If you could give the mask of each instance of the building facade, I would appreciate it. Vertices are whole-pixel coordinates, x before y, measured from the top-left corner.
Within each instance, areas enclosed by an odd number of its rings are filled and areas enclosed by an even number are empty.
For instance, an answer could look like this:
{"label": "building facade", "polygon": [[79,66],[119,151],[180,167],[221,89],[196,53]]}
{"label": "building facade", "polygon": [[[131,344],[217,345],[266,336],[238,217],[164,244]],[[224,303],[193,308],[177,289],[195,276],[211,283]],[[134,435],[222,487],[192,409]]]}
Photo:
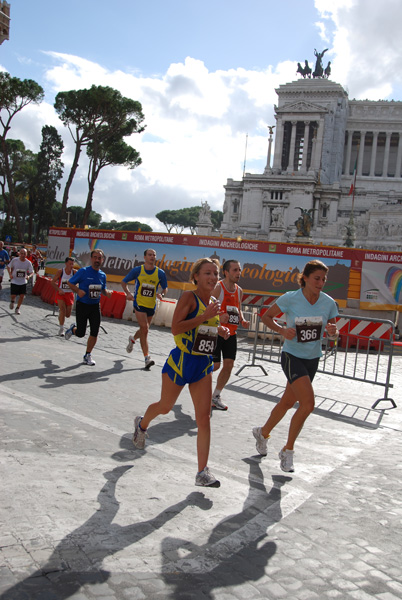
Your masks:
{"label": "building facade", "polygon": [[0,0],[0,46],[5,40],[9,40],[10,20],[10,4],[4,0]]}
{"label": "building facade", "polygon": [[272,154],[272,134],[269,139],[267,166],[262,174],[245,174],[241,182],[229,178],[225,186],[224,217],[219,233],[225,236],[267,240],[274,242],[310,243],[341,246],[345,245],[396,251],[402,251],[402,102],[388,101],[351,101],[342,86],[325,78],[306,78],[282,85],[277,90],[279,104],[275,107],[276,129],[274,150]]}

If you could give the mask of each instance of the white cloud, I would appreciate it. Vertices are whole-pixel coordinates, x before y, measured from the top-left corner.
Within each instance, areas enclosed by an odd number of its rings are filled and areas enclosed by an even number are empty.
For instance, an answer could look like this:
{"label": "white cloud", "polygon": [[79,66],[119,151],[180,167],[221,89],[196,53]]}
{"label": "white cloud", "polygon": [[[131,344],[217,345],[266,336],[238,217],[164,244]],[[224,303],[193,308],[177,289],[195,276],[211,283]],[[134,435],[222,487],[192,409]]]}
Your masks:
{"label": "white cloud", "polygon": [[[103,170],[96,185],[93,208],[107,219],[131,219],[146,222],[159,229],[164,228],[154,218],[155,213],[166,208],[179,208],[208,201],[212,209],[222,209],[226,178],[241,179],[247,135],[248,139],[246,172],[262,172],[265,166],[268,143],[267,125],[275,125],[273,105],[278,101],[274,88],[296,79],[296,62],[287,60],[260,70],[233,69],[210,72],[202,61],[188,56],[184,61],[171,64],[165,73],[146,77],[140,73],[118,70],[112,71],[79,56],[49,52],[45,55],[50,64],[45,74],[47,97],[62,90],[87,88],[93,85],[107,85],[120,90],[122,94],[140,101],[145,115],[146,131],[140,135],[133,135],[130,142],[141,154],[143,165],[132,171],[120,168],[108,168]],[[399,25],[402,15],[402,4],[398,0],[323,0],[314,0],[318,14],[317,23],[324,46],[330,48],[324,57],[332,62],[332,79],[348,88],[350,97],[376,99],[390,97],[402,87],[402,53],[399,42]],[[23,111],[13,125],[12,136],[21,138],[31,150],[39,150],[41,125],[52,124],[58,127],[65,143],[64,161],[67,176],[73,153],[73,143],[67,130],[61,125],[50,103],[43,103],[40,107],[31,106]],[[84,153],[80,160],[80,167],[71,190],[70,204],[84,205],[87,191],[86,172],[87,161]]]}
{"label": "white cloud", "polygon": [[350,97],[374,99],[384,99],[392,95],[393,89],[402,82],[402,73],[400,68],[402,53],[400,42],[400,25],[402,18],[402,3],[398,0],[384,0],[380,3],[376,0],[314,0],[322,18],[330,21],[333,29],[333,45],[331,51],[333,57],[332,70],[332,79],[348,87]]}
{"label": "white cloud", "polygon": [[[246,136],[248,132],[248,160],[258,172],[264,169],[267,152],[267,124],[274,124],[273,111],[274,89],[284,78],[284,72],[294,73],[294,64],[290,62],[279,65],[276,71],[247,71],[243,69],[209,72],[202,61],[188,58],[182,63],[171,64],[165,75],[145,78],[138,74],[107,71],[100,66],[82,58],[64,54],[48,53],[56,64],[46,71],[46,80],[55,95],[60,90],[88,88],[92,85],[109,85],[120,90],[124,95],[137,99],[142,103],[147,127],[143,134],[131,136],[130,143],[139,150],[144,164],[132,171],[119,168],[107,168],[102,171],[95,189],[93,208],[106,218],[133,219],[155,224],[154,214],[167,207],[180,208],[207,200],[213,209],[222,209],[224,195],[223,185],[228,177],[241,178]],[[29,147],[34,150],[39,146],[41,125],[45,123],[57,124],[66,146],[63,158],[67,173],[72,160],[73,144],[68,132],[60,123],[51,106],[45,103],[39,107],[31,107],[16,121],[13,136],[29,140]],[[80,160],[80,168],[71,190],[70,205],[85,205],[87,160],[84,153]]]}

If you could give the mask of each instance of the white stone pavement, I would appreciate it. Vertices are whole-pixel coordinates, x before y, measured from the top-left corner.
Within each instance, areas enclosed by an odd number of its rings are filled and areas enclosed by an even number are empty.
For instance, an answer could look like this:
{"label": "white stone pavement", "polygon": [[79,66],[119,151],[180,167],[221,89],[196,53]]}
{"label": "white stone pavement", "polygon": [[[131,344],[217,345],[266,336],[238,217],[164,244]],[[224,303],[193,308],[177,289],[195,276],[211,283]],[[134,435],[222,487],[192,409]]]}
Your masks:
{"label": "white stone pavement", "polygon": [[[284,378],[278,365],[265,365],[270,373],[266,378],[258,368],[245,369],[239,377],[233,376],[224,394],[230,410],[213,413],[210,467],[223,483],[219,489],[201,489],[194,486],[196,467],[194,414],[188,390],[184,390],[173,412],[157,420],[150,428],[146,452],[135,450],[131,441],[133,416],[143,413],[149,402],[159,398],[160,370],[173,342],[168,329],[151,328],[150,349],[157,365],[146,373],[138,347],[129,356],[125,351],[127,337],[134,325],[107,319],[93,355],[97,362],[95,368],[81,365],[84,341],[59,339],[52,308],[29,295],[18,316],[9,311],[7,286],[0,292],[1,398],[0,598],[8,600],[181,598],[228,600],[232,599],[285,598],[300,600],[314,598],[394,599],[402,596],[402,570],[399,559],[402,510],[401,479],[401,408],[388,410],[388,403],[373,412],[370,405],[383,394],[382,388],[324,375],[316,376],[317,409],[309,419],[297,444],[294,475],[281,472],[277,454],[285,438],[289,418],[285,418],[271,437],[267,458],[257,457],[251,427],[262,423],[283,390]],[[392,396],[400,405],[401,357],[395,357]],[[242,342],[236,366],[248,363],[247,343]]]}

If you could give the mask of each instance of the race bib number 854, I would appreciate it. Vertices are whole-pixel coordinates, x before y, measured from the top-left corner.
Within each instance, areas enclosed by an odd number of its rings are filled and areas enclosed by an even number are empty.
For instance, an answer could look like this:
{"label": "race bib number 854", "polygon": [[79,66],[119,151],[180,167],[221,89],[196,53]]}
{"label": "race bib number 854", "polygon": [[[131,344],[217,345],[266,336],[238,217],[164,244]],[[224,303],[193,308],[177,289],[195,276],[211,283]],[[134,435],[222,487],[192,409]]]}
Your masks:
{"label": "race bib number 854", "polygon": [[196,338],[194,342],[193,349],[193,353],[197,354],[210,355],[215,351],[217,343],[217,339],[218,333],[217,327],[204,326],[200,326],[198,330]]}

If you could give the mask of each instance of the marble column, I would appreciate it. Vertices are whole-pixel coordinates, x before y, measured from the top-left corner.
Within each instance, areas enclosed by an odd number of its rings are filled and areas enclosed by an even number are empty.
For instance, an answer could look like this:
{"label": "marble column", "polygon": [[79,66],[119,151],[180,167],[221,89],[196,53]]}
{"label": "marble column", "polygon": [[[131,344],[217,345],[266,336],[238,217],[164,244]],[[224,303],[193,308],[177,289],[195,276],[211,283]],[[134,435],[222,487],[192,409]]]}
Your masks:
{"label": "marble column", "polygon": [[273,140],[272,132],[272,128],[268,128],[270,129],[269,135],[268,146],[267,163],[265,168],[265,172],[270,171],[271,167],[270,165],[271,161],[272,142]]}
{"label": "marble column", "polygon": [[294,170],[294,163],[295,145],[296,137],[297,121],[292,121],[291,124],[292,125],[291,134],[290,148],[289,155],[289,161],[287,171],[289,172],[293,172]]}
{"label": "marble column", "polygon": [[350,167],[351,153],[352,145],[353,131],[348,131],[348,140],[346,152],[345,171],[345,175],[350,175]]}
{"label": "marble column", "polygon": [[365,139],[366,133],[365,131],[361,131],[360,136],[360,141],[358,155],[357,171],[357,175],[360,176],[362,175],[362,169],[364,156],[365,146]]}
{"label": "marble column", "polygon": [[323,119],[318,120],[318,126],[316,134],[316,142],[314,146],[314,154],[312,157],[312,163],[310,169],[313,170],[319,170],[321,166],[321,157],[323,141],[324,123]]}
{"label": "marble column", "polygon": [[384,154],[383,166],[382,173],[382,177],[386,177],[388,176],[388,172],[389,156],[390,150],[391,132],[387,131],[389,132],[386,132],[386,138]]}
{"label": "marble column", "polygon": [[284,130],[282,118],[276,115],[277,122],[276,129],[277,129],[275,139],[275,145],[274,156],[273,169],[276,170],[281,171],[282,169],[281,165],[282,157],[283,144]]}
{"label": "marble column", "polygon": [[305,121],[304,136],[303,152],[301,169],[304,173],[307,169],[308,147],[309,143],[309,137],[310,121]]}
{"label": "marble column", "polygon": [[373,132],[373,136],[372,151],[370,165],[370,177],[374,177],[375,175],[375,168],[377,152],[377,145],[379,132],[377,131]]}
{"label": "marble column", "polygon": [[399,139],[397,155],[395,177],[401,177],[402,154],[402,132],[399,132]]}

